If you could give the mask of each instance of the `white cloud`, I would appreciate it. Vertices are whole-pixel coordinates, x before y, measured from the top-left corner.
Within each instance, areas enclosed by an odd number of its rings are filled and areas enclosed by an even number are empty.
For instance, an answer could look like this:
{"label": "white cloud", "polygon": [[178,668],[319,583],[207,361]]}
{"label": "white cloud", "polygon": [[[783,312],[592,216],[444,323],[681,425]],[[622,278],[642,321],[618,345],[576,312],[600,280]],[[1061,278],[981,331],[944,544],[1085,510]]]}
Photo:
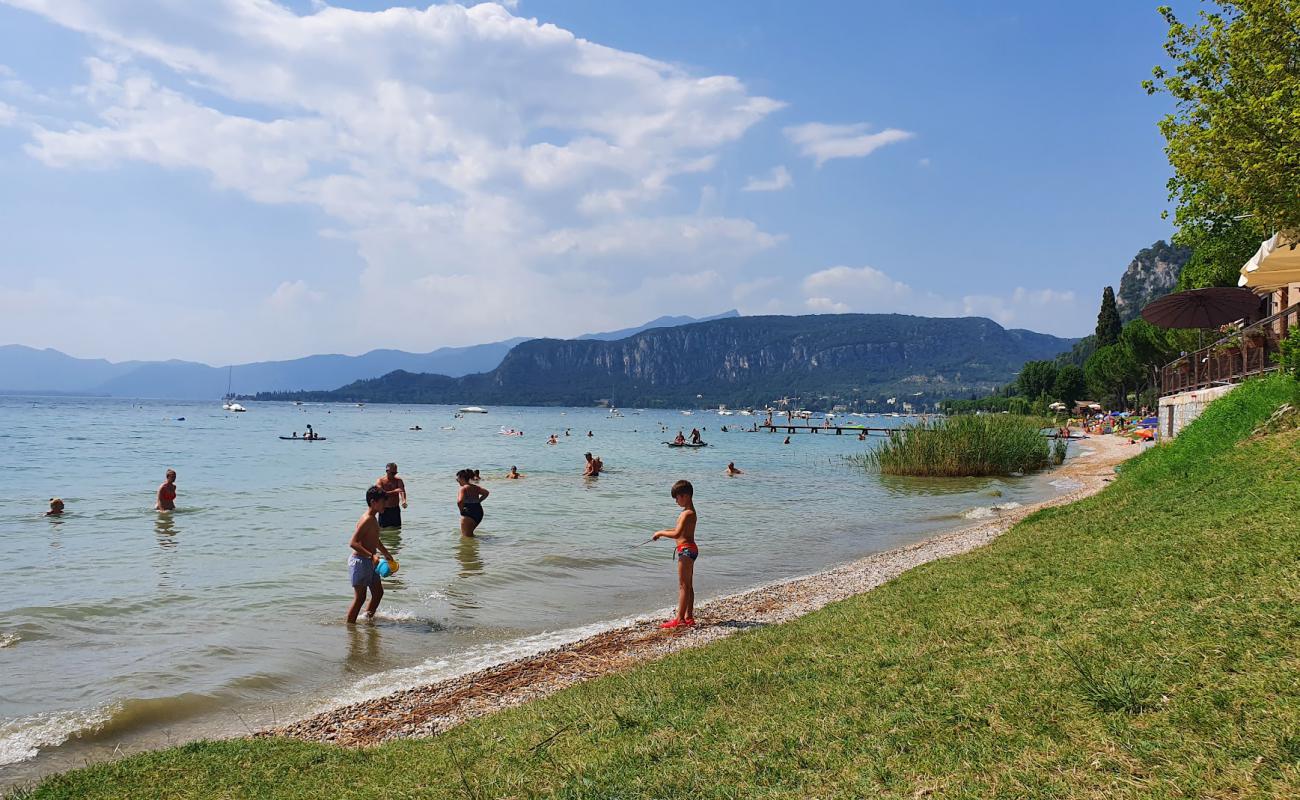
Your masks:
{"label": "white cloud", "polygon": [[[712,171],[721,152],[784,104],[750,92],[735,76],[694,74],[671,64],[586,41],[559,27],[515,16],[500,4],[395,8],[369,13],[321,5],[304,16],[267,0],[220,0],[199,4],[144,0],[1,0],[84,34],[100,52],[86,61],[87,81],[74,96],[84,105],[62,123],[44,116],[34,127],[27,151],[46,165],[63,169],[108,169],[135,161],[205,175],[213,186],[263,203],[311,205],[333,218],[326,235],[353,242],[364,263],[357,301],[327,296],[313,300],[323,320],[381,313],[390,329],[409,331],[411,348],[554,330],[558,319],[577,323],[596,307],[627,308],[630,320],[667,310],[633,303],[634,269],[670,267],[687,275],[712,270],[729,286],[747,258],[782,241],[747,219],[726,217],[678,192],[679,179]],[[305,301],[313,291],[291,279],[268,302]],[[474,313],[453,308],[461,296],[473,299]]]}
{"label": "white cloud", "polygon": [[1016,287],[1007,294],[974,294],[956,297],[917,288],[871,266],[853,267],[841,265],[809,273],[794,287],[776,278],[761,278],[736,286],[732,296],[742,313],[897,313],[936,317],[981,316],[989,318],[1006,327],[1018,327],[1065,336],[1076,336],[1087,328],[1086,312],[1071,291]]}
{"label": "white cloud", "polygon": [[793,183],[792,177],[785,165],[778,165],[766,176],[750,176],[742,190],[750,192],[759,192],[778,191],[790,187]]}
{"label": "white cloud", "polygon": [[866,156],[883,146],[912,138],[915,134],[900,129],[890,128],[874,133],[868,133],[871,126],[866,123],[836,125],[813,122],[784,128],[784,133],[791,142],[798,146],[800,154],[814,159],[818,167],[831,159],[862,157]]}
{"label": "white cloud", "polygon": [[0,101],[0,127],[6,127],[16,123],[18,116],[17,110],[12,106]]}

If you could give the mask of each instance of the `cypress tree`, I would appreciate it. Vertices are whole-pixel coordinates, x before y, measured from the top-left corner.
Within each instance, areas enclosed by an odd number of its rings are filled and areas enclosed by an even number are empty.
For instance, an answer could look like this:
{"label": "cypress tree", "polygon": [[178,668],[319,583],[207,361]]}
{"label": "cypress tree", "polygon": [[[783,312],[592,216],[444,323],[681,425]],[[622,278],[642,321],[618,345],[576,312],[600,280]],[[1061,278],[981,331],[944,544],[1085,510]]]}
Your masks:
{"label": "cypress tree", "polygon": [[1103,347],[1118,343],[1122,329],[1122,324],[1116,304],[1114,292],[1112,287],[1106,286],[1104,290],[1095,333],[1097,349]]}

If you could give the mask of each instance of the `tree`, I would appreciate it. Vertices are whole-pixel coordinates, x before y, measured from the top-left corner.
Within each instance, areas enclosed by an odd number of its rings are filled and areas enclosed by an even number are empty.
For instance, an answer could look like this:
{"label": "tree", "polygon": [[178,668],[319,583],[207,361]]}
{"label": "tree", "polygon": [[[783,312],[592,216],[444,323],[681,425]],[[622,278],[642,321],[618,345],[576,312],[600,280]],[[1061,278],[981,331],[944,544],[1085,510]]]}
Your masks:
{"label": "tree", "polygon": [[1222,232],[1227,224],[1246,215],[1264,231],[1300,229],[1300,115],[1300,0],[1214,0],[1214,8],[1200,12],[1198,23],[1182,23],[1167,6],[1159,9],[1169,26],[1165,49],[1172,64],[1153,68],[1153,79],[1143,82],[1148,93],[1166,92],[1174,101],[1174,110],[1158,124],[1166,140],[1166,152],[1175,174],[1168,184],[1171,198],[1177,201],[1175,220],[1181,229],[1200,227]]}
{"label": "tree", "polygon": [[1117,343],[1122,329],[1122,324],[1115,300],[1113,287],[1105,286],[1095,332],[1095,342],[1098,349]]}
{"label": "tree", "polygon": [[1179,291],[1217,286],[1236,286],[1242,265],[1252,256],[1268,233],[1251,218],[1226,220],[1212,225],[1202,222],[1188,223],[1173,238],[1176,243],[1191,248],[1192,252],[1179,277],[1178,287]]}
{"label": "tree", "polygon": [[1084,368],[1090,390],[1106,403],[1113,408],[1127,406],[1127,389],[1136,385],[1141,376],[1140,368],[1132,359],[1126,348],[1120,344],[1113,344],[1099,348],[1089,359]]}
{"label": "tree", "polygon": [[1083,398],[1087,390],[1087,383],[1085,374],[1083,369],[1072,364],[1061,367],[1058,371],[1051,392],[1056,399],[1072,408],[1076,401]]}
{"label": "tree", "polygon": [[1041,395],[1049,392],[1055,381],[1057,373],[1057,366],[1051,361],[1029,361],[1022,366],[1017,378],[1016,385],[1018,394],[1028,399],[1035,399]]}

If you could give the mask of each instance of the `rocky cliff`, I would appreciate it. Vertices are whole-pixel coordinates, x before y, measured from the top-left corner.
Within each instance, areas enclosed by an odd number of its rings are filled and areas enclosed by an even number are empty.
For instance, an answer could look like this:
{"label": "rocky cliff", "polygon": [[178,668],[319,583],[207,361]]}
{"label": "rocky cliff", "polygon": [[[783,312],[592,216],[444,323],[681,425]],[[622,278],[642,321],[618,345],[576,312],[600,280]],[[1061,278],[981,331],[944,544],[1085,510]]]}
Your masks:
{"label": "rocky cliff", "polygon": [[1139,252],[1129,264],[1121,279],[1116,300],[1116,304],[1122,322],[1127,322],[1137,317],[1145,305],[1171,292],[1176,288],[1179,276],[1191,253],[1189,249],[1175,246],[1161,240]]}
{"label": "rocky cliff", "polygon": [[923,402],[984,391],[1009,381],[1025,361],[1051,358],[1070,347],[1073,341],[1021,330],[1008,330],[987,319],[848,314],[840,315],[743,317],[646,331],[618,341],[534,340],[517,345],[494,371],[457,379],[400,372],[342,387],[334,392],[266,395],[259,399],[279,399],[540,405],[589,405],[605,400],[624,406],[762,406],[784,397],[797,397],[804,406],[873,401],[889,393]]}

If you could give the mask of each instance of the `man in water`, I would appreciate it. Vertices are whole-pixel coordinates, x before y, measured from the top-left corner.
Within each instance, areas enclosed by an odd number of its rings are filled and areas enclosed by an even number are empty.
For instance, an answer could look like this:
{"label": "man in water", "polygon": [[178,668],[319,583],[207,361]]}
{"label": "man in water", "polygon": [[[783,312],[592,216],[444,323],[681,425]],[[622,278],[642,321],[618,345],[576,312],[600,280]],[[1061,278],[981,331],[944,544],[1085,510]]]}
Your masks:
{"label": "man in water", "polygon": [[734,462],[729,462],[724,473],[729,476],[733,476],[743,474],[743,471],[735,466]]}
{"label": "man in water", "polygon": [[375,485],[384,493],[384,507],[378,518],[378,524],[380,529],[401,528],[401,509],[407,508],[407,497],[404,482],[397,474],[397,464],[389,462],[386,466],[386,473],[378,479]]}
{"label": "man in water", "polygon": [[593,457],[592,453],[588,452],[584,454],[586,464],[583,474],[585,476],[595,477],[598,476],[603,468],[603,461],[598,457]]}
{"label": "man in water", "polygon": [[508,474],[506,476],[507,479],[519,479],[525,476],[517,471],[517,466],[512,465],[509,470]]}
{"label": "man in water", "polygon": [[699,429],[695,428],[694,427],[690,435],[690,444],[699,444],[701,441],[701,435]]}
{"label": "man in water", "polygon": [[177,494],[176,480],[177,475],[174,470],[168,469],[165,476],[166,480],[160,486],[157,492],[157,497],[155,509],[159,511],[171,511],[175,509],[175,501]]}

